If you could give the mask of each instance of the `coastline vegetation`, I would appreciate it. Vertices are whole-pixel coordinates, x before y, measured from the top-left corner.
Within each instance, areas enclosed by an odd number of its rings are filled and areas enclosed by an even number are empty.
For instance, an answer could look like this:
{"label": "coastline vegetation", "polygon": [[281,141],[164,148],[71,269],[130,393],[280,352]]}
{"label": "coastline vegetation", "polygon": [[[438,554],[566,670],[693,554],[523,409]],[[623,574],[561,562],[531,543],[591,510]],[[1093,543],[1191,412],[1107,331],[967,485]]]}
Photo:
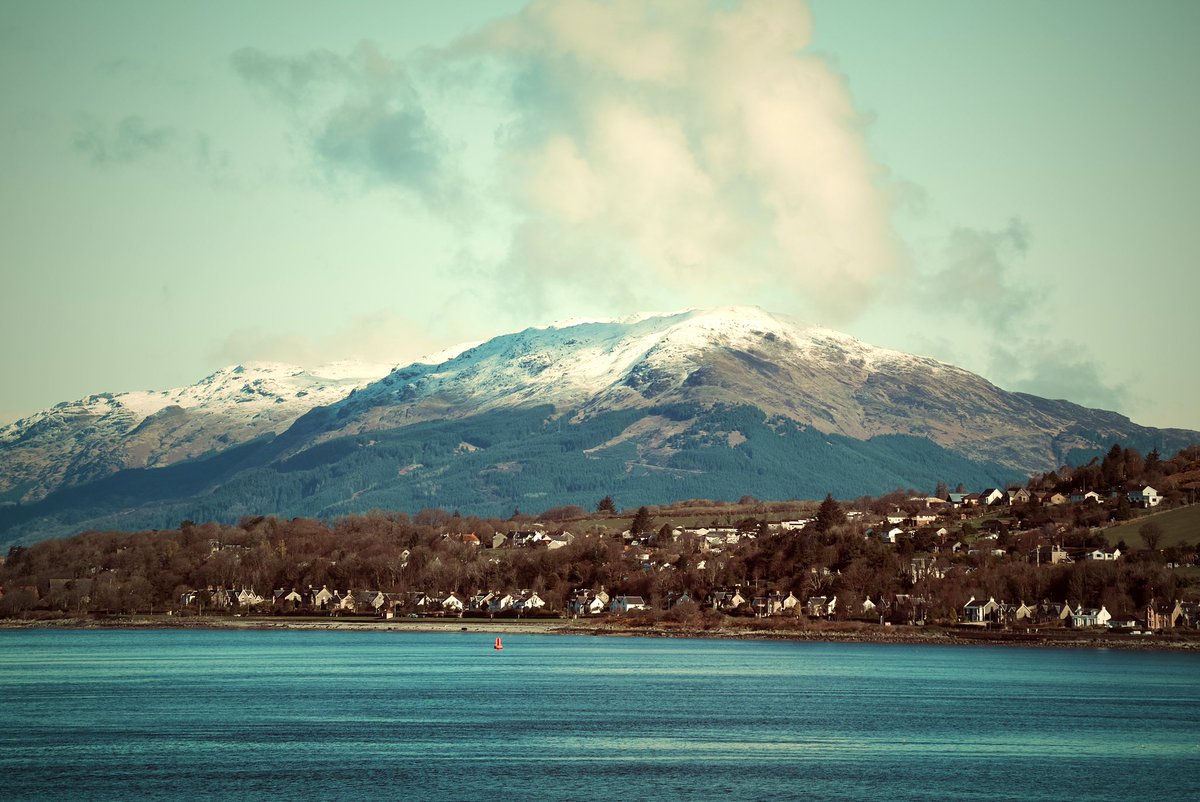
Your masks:
{"label": "coastline vegetation", "polygon": [[[558,507],[533,518],[516,510],[506,519],[469,517],[434,508],[415,513],[375,512],[330,520],[252,516],[232,525],[184,521],[175,529],[137,532],[94,531],[10,549],[0,568],[0,617],[48,620],[139,614],[348,614],[345,608],[317,611],[306,604],[278,605],[279,591],[327,588],[341,595],[368,588],[389,597],[388,610],[399,616],[454,614],[425,607],[408,613],[418,596],[433,600],[453,594],[464,601],[485,589],[526,590],[544,600],[546,606],[524,617],[569,618],[581,591],[642,599],[648,607],[610,622],[615,630],[706,633],[732,628],[748,632],[816,632],[827,626],[955,625],[970,598],[1034,604],[1049,601],[1104,608],[1114,615],[1133,616],[1155,604],[1196,601],[1200,510],[1193,502],[1200,479],[1200,448],[1188,449],[1167,460],[1115,446],[1104,459],[1030,478],[1025,487],[1032,499],[989,506],[948,503],[945,484],[932,493],[908,490],[838,502],[764,502],[747,495],[736,502],[693,500],[621,511],[610,495],[594,503],[595,513],[578,506]],[[716,600],[719,591],[741,587],[746,597],[790,594],[801,603],[781,617],[765,617],[752,605],[728,609]],[[218,590],[254,588],[264,601],[242,609],[212,602]],[[1148,510],[1131,506],[1129,490],[1147,485],[1161,489],[1163,502]],[[803,603],[815,597],[838,598],[839,605],[815,612]],[[1054,504],[1053,494],[1078,497],[1099,488],[1102,498]],[[1116,550],[1118,558],[1093,562],[1082,555]],[[503,610],[479,615],[502,620],[517,614]],[[1050,559],[1050,554],[1076,555],[1074,560]]]}

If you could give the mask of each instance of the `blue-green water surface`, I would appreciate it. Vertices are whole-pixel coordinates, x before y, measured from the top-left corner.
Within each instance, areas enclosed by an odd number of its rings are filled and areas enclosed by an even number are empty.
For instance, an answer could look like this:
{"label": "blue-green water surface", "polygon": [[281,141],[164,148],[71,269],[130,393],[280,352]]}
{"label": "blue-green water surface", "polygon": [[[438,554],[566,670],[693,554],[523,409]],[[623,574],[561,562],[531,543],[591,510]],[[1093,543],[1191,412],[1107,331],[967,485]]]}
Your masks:
{"label": "blue-green water surface", "polygon": [[468,633],[245,631],[0,630],[0,797],[7,799],[483,799],[891,799],[1154,800],[1200,799],[1200,655],[1117,651],[833,644],[513,635],[497,653],[490,636]]}

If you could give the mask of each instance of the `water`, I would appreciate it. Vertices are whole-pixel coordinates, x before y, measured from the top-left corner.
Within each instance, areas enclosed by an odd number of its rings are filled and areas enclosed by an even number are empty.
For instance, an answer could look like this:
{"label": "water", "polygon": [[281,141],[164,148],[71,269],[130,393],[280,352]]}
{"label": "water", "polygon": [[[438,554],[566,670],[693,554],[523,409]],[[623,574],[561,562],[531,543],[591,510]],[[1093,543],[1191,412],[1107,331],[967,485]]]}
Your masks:
{"label": "water", "polygon": [[0,797],[7,799],[391,799],[900,799],[1157,800],[1200,799],[1200,655],[1111,651],[673,640],[506,635],[504,652],[493,651],[491,636],[477,634],[297,631],[9,631],[0,631]]}

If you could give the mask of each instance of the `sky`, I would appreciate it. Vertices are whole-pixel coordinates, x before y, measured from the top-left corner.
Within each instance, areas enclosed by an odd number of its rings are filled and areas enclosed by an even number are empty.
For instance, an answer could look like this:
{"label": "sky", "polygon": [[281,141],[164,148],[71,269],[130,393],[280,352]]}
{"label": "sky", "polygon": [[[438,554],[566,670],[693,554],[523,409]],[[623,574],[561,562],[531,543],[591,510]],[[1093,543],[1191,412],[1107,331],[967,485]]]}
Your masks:
{"label": "sky", "polygon": [[861,0],[457,2],[54,2],[0,0],[0,423],[92,392],[179,387],[238,361],[276,360],[308,365],[348,358],[401,364],[443,347],[557,320],[745,303],[847,332],[870,343],[953,362],[1004,387],[1121,412],[1141,424],[1199,429],[1200,235],[1200,48],[1200,3],[1094,0],[865,2]]}

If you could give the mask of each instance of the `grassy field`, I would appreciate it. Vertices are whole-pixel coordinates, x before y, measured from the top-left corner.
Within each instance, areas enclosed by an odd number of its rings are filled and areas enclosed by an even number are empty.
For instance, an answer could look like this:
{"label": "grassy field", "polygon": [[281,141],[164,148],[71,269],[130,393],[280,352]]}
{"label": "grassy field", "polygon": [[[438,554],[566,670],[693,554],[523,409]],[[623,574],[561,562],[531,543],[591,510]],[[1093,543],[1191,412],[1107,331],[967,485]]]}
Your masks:
{"label": "grassy field", "polygon": [[1150,521],[1156,521],[1163,529],[1163,535],[1158,548],[1164,548],[1184,543],[1193,544],[1200,541],[1200,503],[1167,511],[1151,513],[1108,529],[1104,533],[1109,543],[1114,545],[1123,539],[1127,545],[1136,548],[1144,548],[1145,544],[1138,531],[1140,527]]}

